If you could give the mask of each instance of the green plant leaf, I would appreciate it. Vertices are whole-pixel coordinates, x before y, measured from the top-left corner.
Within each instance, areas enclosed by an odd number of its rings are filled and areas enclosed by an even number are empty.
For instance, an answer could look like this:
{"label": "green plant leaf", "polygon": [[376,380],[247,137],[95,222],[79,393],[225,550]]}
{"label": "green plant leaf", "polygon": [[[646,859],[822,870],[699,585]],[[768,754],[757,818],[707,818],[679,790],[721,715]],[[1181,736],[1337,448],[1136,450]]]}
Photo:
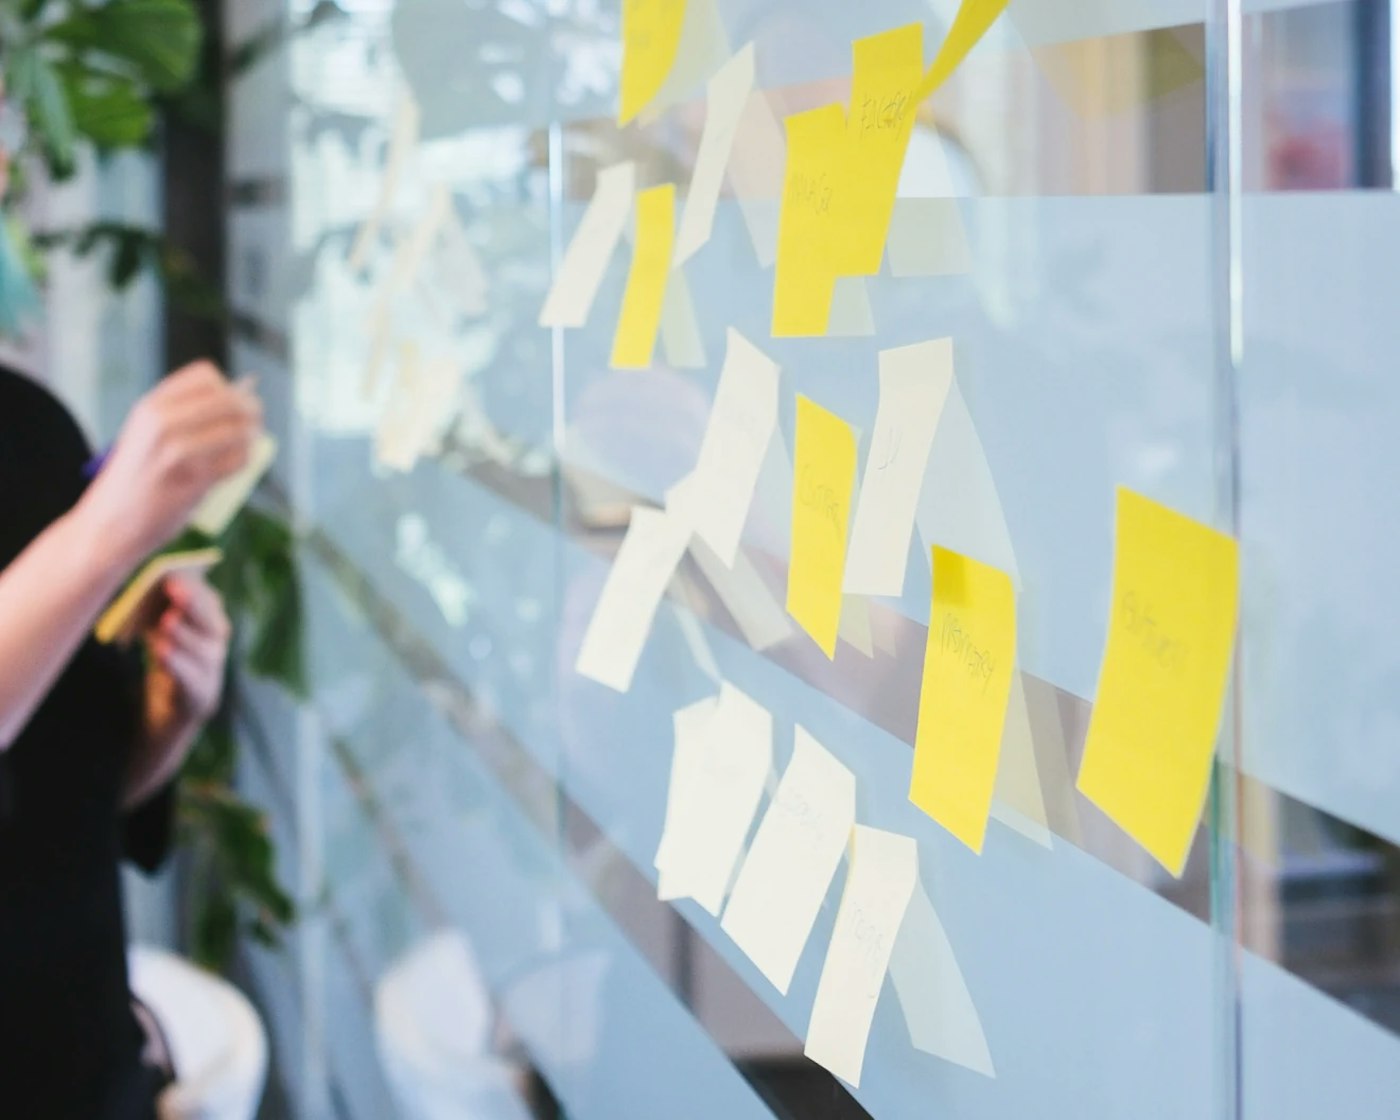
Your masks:
{"label": "green plant leaf", "polygon": [[74,152],[76,133],[71,111],[61,80],[53,65],[36,50],[28,47],[22,47],[11,51],[7,60],[8,92],[24,107],[51,173],[61,179],[70,176],[74,169]]}
{"label": "green plant leaf", "polygon": [[136,147],[146,142],[154,125],[154,112],[148,100],[134,83],[127,79],[93,75],[77,67],[67,66],[60,69],[76,132],[90,140],[100,148]]}
{"label": "green plant leaf", "polygon": [[142,81],[160,92],[179,90],[192,78],[199,56],[202,40],[202,26],[196,8],[187,0],[113,0],[99,7],[80,8],[46,30],[43,38],[74,50],[97,52],[128,64]]}

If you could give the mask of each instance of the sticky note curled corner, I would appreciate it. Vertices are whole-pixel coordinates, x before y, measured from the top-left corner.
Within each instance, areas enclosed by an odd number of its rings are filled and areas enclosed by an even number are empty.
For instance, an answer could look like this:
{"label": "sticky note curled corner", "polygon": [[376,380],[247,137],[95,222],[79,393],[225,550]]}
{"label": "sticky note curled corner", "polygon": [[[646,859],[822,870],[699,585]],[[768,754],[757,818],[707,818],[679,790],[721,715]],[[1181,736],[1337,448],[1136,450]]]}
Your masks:
{"label": "sticky note curled corner", "polygon": [[660,93],[675,63],[681,41],[688,0],[622,0],[622,57],[618,124],[627,125]]}
{"label": "sticky note curled corner", "polygon": [[1118,488],[1114,564],[1108,633],[1077,788],[1131,835],[1172,874],[1180,877],[1198,826],[1209,786],[1215,747],[1229,677],[1238,611],[1239,550],[1234,539],[1125,488]]}
{"label": "sticky note curled corner", "polygon": [[658,897],[664,901],[688,896],[717,918],[759,806],[772,762],[772,714],[729,682],[723,682],[716,702],[698,717],[692,709],[683,709],[675,718],[676,743],[665,827],[655,862],[660,875]]}
{"label": "sticky note curled corner", "polygon": [[195,510],[190,523],[195,528],[211,537],[219,537],[246,503],[259,481],[275,459],[277,451],[277,441],[265,431],[254,442],[247,462],[243,468],[211,489]]}
{"label": "sticky note curled corner", "polygon": [[620,369],[645,369],[651,366],[663,312],[670,271],[675,229],[674,207],[676,190],[672,183],[638,192],[636,199],[636,232],[633,255],[613,343],[611,366]]}
{"label": "sticky note curled corner", "polygon": [[539,325],[543,327],[575,328],[584,326],[609,262],[622,235],[633,203],[635,180],[635,164],[629,161],[612,165],[599,171],[593,196],[563,257],[539,316]]}
{"label": "sticky note curled corner", "polygon": [[909,799],[975,852],[981,853],[995,785],[1005,720],[1015,666],[1016,634],[1015,592],[1007,573],[936,545],[932,548],[933,589]]}
{"label": "sticky note curled corner", "polygon": [[219,548],[205,548],[156,556],[147,563],[99,618],[93,630],[99,643],[125,645],[131,641],[142,627],[150,624],[163,582],[167,577],[183,574],[202,574],[219,563],[223,554]]}
{"label": "sticky note curled corner", "polygon": [[721,923],[723,930],[781,993],[785,995],[855,823],[855,776],[800,725],[796,726],[793,754],[741,867]]}
{"label": "sticky note curled corner", "polygon": [[918,849],[913,838],[856,824],[850,842],[850,868],[814,1002],[804,1049],[805,1055],[854,1087],[859,1087],[870,1029],[889,965],[889,961],[918,878]]}
{"label": "sticky note curled corner", "polygon": [[688,544],[690,530],[662,511],[637,506],[633,511],[629,529],[615,559],[583,639],[574,668],[581,675],[620,692],[627,692],[660,603]]}
{"label": "sticky note curled corner", "polygon": [[851,501],[856,471],[857,440],[850,425],[805,396],[797,396],[797,409],[787,610],[830,658],[834,657],[843,603],[842,591]]}

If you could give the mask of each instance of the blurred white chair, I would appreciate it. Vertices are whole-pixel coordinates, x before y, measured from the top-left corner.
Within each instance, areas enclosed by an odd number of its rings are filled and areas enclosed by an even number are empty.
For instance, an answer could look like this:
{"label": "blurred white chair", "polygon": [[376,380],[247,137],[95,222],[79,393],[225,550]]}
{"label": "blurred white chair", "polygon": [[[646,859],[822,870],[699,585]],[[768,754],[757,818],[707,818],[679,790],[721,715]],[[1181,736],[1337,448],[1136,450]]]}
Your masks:
{"label": "blurred white chair", "polygon": [[152,1010],[166,1036],[178,1079],[161,1097],[160,1120],[254,1120],[264,1089],[267,1067],[267,1042],[262,1024],[248,1000],[230,984],[166,951],[134,945],[129,952],[131,990]]}
{"label": "blurred white chair", "polygon": [[529,1120],[530,1114],[521,1096],[518,1067],[490,1053],[493,1013],[487,986],[465,940],[457,932],[438,932],[409,951],[386,972],[377,985],[375,999],[376,1035],[385,1077],[404,1120]]}

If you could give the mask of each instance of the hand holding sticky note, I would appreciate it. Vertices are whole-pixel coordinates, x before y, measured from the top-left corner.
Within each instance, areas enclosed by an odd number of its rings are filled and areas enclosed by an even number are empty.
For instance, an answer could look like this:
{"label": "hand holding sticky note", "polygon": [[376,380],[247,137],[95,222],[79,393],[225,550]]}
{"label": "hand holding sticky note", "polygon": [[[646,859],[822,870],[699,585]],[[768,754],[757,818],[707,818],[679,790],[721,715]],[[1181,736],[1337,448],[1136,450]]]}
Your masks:
{"label": "hand holding sticky note", "polygon": [[1229,674],[1238,612],[1238,548],[1235,540],[1122,487],[1117,494],[1116,543],[1108,635],[1077,788],[1142,844],[1172,874],[1180,877],[1204,806]]}
{"label": "hand holding sticky note", "polygon": [[981,853],[995,782],[1015,660],[1016,626],[1014,589],[1008,574],[957,553],[935,546],[932,550],[933,590],[910,793],[910,799],[974,851]]}
{"label": "hand holding sticky note", "polygon": [[145,565],[96,622],[95,632],[96,639],[102,643],[125,645],[157,619],[164,600],[163,584],[167,577],[184,574],[203,574],[222,560],[222,552],[215,547],[195,550],[166,554],[155,557]]}

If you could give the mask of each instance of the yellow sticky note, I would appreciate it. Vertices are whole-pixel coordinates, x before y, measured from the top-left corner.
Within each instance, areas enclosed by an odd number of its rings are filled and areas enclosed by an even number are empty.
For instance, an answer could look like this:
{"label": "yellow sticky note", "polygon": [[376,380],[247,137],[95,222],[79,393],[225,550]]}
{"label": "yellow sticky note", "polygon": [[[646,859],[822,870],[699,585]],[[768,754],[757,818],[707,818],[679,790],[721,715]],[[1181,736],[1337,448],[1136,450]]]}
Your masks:
{"label": "yellow sticky note", "polygon": [[650,367],[663,312],[675,230],[675,188],[673,183],[638,192],[636,199],[636,229],[634,251],[612,349],[611,366],[622,369],[645,369]]}
{"label": "yellow sticky note", "polygon": [[163,589],[165,579],[169,576],[202,574],[219,563],[223,554],[219,548],[210,547],[160,555],[149,560],[96,622],[94,629],[96,640],[106,644],[128,645],[144,628],[155,622],[165,601]]}
{"label": "yellow sticky note", "polygon": [[837,197],[845,135],[845,112],[838,103],[786,117],[787,161],[780,215],[773,304],[772,333],[775,337],[813,337],[826,335],[836,278],[832,256],[840,203]]}
{"label": "yellow sticky note", "polygon": [[830,658],[834,656],[843,603],[842,590],[851,501],[856,471],[857,442],[852,428],[837,416],[799,394],[797,404],[790,558],[786,608]]}
{"label": "yellow sticky note", "polygon": [[916,104],[934,93],[953,73],[972,49],[977,44],[1008,5],[1009,0],[964,0],[935,59],[916,92],[913,99]]}
{"label": "yellow sticky note", "polygon": [[622,29],[623,47],[620,82],[619,124],[626,125],[657,96],[674,66],[681,40],[688,0],[622,0]]}
{"label": "yellow sticky note", "polygon": [[914,93],[924,73],[922,26],[916,23],[856,41],[853,45],[854,72],[846,129],[846,147],[839,165],[845,181],[839,194],[841,209],[836,227],[835,270],[842,276],[878,275],[894,208],[896,193],[915,119]]}
{"label": "yellow sticky note", "polygon": [[1016,625],[1014,588],[1007,573],[936,545],[932,549],[933,589],[910,793],[910,799],[975,852],[981,853],[995,782],[1015,661]]}
{"label": "yellow sticky note", "polygon": [[1238,612],[1238,552],[1235,540],[1122,487],[1117,494],[1116,538],[1110,622],[1078,783],[1078,789],[1137,840],[1174,875],[1180,876],[1202,813],[1229,674]]}

